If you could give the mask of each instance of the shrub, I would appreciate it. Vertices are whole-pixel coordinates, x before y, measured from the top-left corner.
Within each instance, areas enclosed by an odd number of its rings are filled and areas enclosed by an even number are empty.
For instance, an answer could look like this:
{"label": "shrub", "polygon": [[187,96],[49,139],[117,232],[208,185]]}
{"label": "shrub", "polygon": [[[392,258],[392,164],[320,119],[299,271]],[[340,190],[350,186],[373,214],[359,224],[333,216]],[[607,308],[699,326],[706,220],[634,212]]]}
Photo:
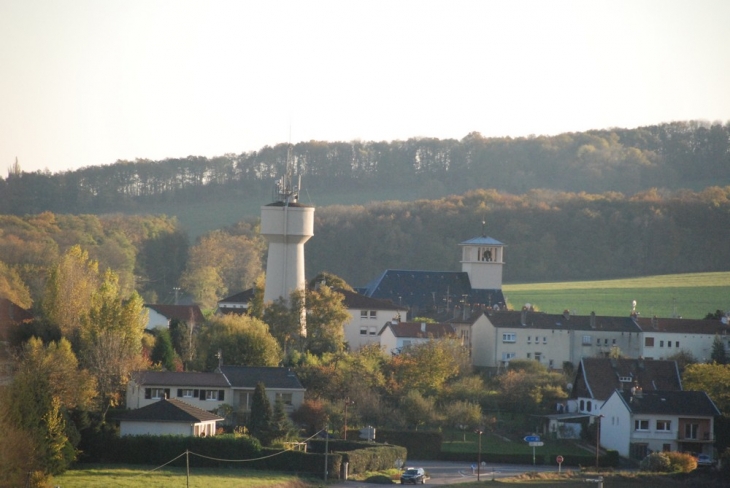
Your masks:
{"label": "shrub", "polygon": [[674,472],[689,473],[697,468],[697,459],[693,456],[687,453],[678,452],[668,452],[664,453],[668,458],[670,462],[670,470]]}
{"label": "shrub", "polygon": [[660,452],[655,452],[645,457],[641,462],[639,468],[641,471],[660,472],[667,472],[671,471],[671,462],[666,453]]}

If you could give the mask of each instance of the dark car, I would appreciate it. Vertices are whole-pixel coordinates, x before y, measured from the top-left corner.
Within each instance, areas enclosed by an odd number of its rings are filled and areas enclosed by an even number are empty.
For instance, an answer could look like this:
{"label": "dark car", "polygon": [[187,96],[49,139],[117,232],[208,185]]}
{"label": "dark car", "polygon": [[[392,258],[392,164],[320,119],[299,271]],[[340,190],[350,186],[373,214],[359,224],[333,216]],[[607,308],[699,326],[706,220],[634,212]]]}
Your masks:
{"label": "dark car", "polygon": [[410,467],[405,470],[401,476],[401,484],[411,483],[416,484],[424,484],[426,480],[425,472],[423,468],[414,468]]}

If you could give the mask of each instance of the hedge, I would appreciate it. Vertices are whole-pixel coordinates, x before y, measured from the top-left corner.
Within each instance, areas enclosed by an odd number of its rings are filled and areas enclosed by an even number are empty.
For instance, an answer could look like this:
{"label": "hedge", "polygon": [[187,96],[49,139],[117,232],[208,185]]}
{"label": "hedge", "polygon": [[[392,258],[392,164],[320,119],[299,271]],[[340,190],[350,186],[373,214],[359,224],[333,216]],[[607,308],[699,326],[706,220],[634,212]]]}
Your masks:
{"label": "hedge", "polygon": [[440,432],[426,431],[401,431],[378,429],[376,435],[377,442],[391,444],[406,447],[409,459],[430,460],[441,459],[441,446],[444,438]]}

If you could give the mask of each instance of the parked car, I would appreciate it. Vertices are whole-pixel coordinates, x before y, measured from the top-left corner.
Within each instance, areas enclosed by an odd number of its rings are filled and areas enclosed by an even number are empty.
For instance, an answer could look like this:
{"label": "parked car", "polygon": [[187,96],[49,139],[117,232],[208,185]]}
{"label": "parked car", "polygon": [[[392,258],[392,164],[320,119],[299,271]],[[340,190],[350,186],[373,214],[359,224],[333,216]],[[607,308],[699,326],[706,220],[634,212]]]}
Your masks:
{"label": "parked car", "polygon": [[426,476],[425,472],[423,468],[416,468],[410,467],[405,470],[401,476],[401,484],[411,483],[416,484],[424,484],[426,480]]}
{"label": "parked car", "polygon": [[700,466],[711,466],[714,464],[712,459],[709,455],[705,454],[699,454],[697,457],[697,465]]}

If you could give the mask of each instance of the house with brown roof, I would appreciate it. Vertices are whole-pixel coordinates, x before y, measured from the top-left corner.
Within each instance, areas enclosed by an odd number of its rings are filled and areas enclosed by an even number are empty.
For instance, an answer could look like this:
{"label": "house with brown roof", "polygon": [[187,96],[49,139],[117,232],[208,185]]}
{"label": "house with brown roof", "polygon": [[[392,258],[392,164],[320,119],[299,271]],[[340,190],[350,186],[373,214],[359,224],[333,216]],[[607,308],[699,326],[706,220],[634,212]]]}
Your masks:
{"label": "house with brown roof", "polygon": [[602,404],[616,391],[629,391],[639,389],[645,392],[656,391],[682,391],[682,386],[680,373],[676,361],[620,358],[605,358],[587,357],[580,361],[566,406],[567,412],[577,412],[594,415],[600,415]]}
{"label": "house with brown roof", "polygon": [[162,398],[144,407],[124,412],[118,416],[120,423],[120,436],[153,435],[212,436],[216,434],[216,422],[224,420],[221,416],[193,406],[179,399]]}
{"label": "house with brown roof", "polygon": [[230,314],[239,315],[247,314],[250,303],[254,298],[254,288],[250,288],[246,290],[224,298],[217,303],[216,315],[228,315]]}
{"label": "house with brown roof", "polygon": [[386,352],[394,354],[399,354],[404,348],[433,340],[443,339],[451,337],[456,338],[454,329],[450,324],[440,323],[410,322],[401,322],[391,321],[384,326],[379,333],[381,348]]}
{"label": "house with brown roof", "polygon": [[182,323],[200,325],[204,323],[205,319],[200,309],[197,305],[177,305],[155,304],[145,304],[145,308],[148,314],[148,321],[146,327],[147,331],[158,328],[169,328],[172,322],[175,321]]}
{"label": "house with brown roof", "polygon": [[615,390],[603,405],[600,423],[600,443],[602,447],[615,450],[622,456],[640,460],[652,451],[676,451],[712,455],[714,439],[714,418],[721,415],[718,409],[705,392],[693,391],[636,390]]}
{"label": "house with brown roof", "polygon": [[691,353],[698,362],[710,362],[714,338],[719,337],[727,352],[730,353],[730,327],[726,316],[722,320],[667,318],[638,318],[637,322],[642,331],[643,338],[641,345],[640,356],[645,358],[664,359],[682,351]]}

